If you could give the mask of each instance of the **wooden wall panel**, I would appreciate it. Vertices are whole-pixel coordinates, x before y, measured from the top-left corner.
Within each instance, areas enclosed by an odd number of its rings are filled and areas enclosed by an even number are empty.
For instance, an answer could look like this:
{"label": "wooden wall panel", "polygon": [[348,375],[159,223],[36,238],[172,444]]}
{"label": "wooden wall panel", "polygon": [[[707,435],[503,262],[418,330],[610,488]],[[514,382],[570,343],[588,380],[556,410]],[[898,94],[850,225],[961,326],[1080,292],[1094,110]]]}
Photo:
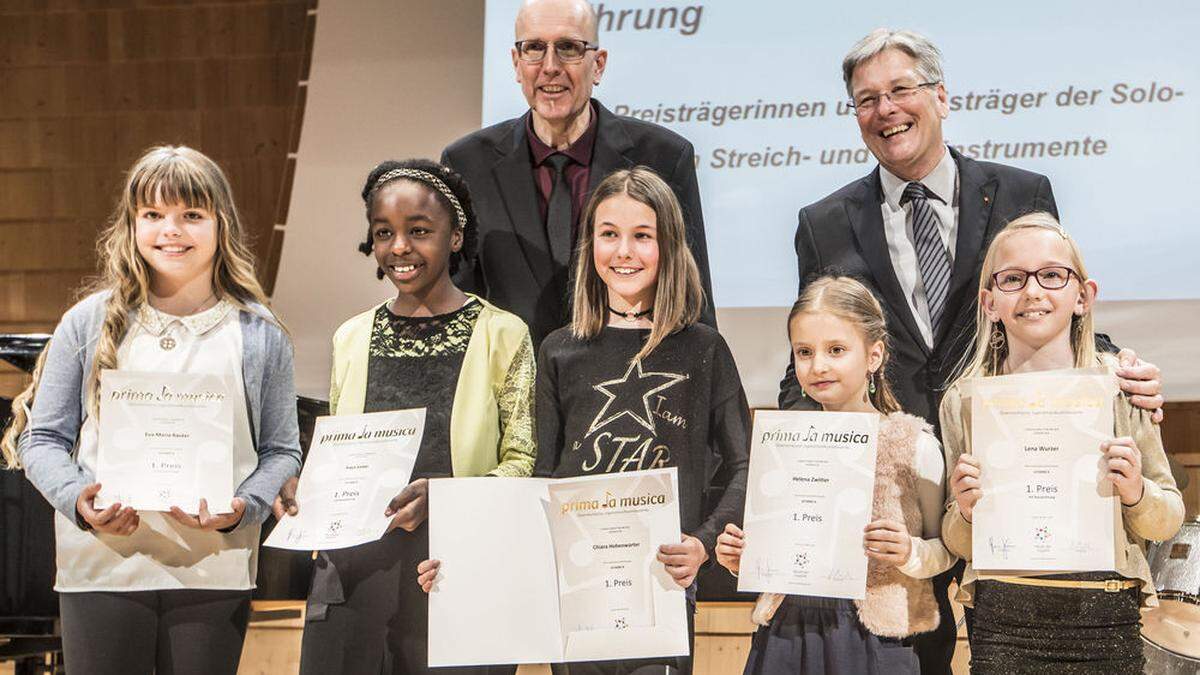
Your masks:
{"label": "wooden wall panel", "polygon": [[[0,332],[48,332],[75,298],[83,280],[95,272],[95,236],[108,221],[127,168],[148,147],[161,144],[189,144],[214,158],[226,171],[260,263],[260,277],[270,285],[266,266],[280,204],[287,204],[288,175],[302,117],[301,78],[306,76],[312,45],[315,0],[0,0],[0,211]],[[22,380],[12,369],[0,370],[0,395],[11,396]]]}

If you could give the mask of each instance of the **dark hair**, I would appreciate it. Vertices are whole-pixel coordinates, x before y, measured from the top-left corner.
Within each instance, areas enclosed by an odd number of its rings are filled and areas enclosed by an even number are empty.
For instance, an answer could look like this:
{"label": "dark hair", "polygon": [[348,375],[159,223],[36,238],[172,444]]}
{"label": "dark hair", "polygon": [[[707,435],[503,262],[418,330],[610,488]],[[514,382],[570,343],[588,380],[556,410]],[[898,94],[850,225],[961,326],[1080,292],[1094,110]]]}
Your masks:
{"label": "dark hair", "polygon": [[[457,273],[461,262],[474,257],[477,237],[477,220],[466,181],[461,175],[451,169],[431,160],[423,159],[408,159],[402,161],[388,160],[379,164],[369,173],[361,193],[365,205],[368,224],[366,239],[358,245],[358,250],[365,255],[371,255],[373,251],[370,228],[374,198],[380,188],[397,180],[408,180],[421,183],[432,190],[439,202],[449,215],[453,226],[462,230],[462,245],[459,251],[451,253],[448,268],[451,275]],[[398,169],[411,169],[431,174],[441,180],[450,190],[461,206],[465,222],[458,222],[456,211],[448,198],[433,184],[418,177],[398,177],[379,184],[379,179],[386,173]],[[385,276],[381,269],[377,269],[377,277],[381,279]]]}

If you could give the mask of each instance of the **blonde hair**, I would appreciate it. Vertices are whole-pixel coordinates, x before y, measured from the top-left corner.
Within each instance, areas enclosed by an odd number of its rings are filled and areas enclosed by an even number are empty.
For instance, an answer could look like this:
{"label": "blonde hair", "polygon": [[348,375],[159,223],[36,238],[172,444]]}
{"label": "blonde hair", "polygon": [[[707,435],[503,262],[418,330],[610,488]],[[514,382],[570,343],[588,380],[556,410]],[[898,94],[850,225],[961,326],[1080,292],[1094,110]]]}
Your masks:
{"label": "blonde hair", "polygon": [[[976,333],[972,348],[963,357],[957,368],[958,372],[951,385],[968,378],[1001,374],[1008,354],[1007,336],[1003,324],[988,319],[981,302],[977,304]],[[1050,231],[1062,238],[1069,250],[1071,267],[1081,286],[1088,278],[1079,247],[1054,216],[1046,212],[1035,212],[1017,218],[1010,222],[994,238],[988,248],[980,272],[978,292],[993,288],[997,252],[1002,242],[1020,231],[1035,230]],[[1070,340],[1076,367],[1090,367],[1095,365],[1096,353],[1093,316],[1090,310],[1081,316],[1072,315]],[[993,339],[996,334],[1005,339]],[[1035,279],[1026,283],[1038,283]]]}
{"label": "blonde hair", "polygon": [[687,244],[685,222],[680,205],[673,191],[653,170],[643,166],[619,170],[610,174],[598,185],[588,202],[583,215],[578,239],[571,328],[573,336],[583,339],[594,338],[607,325],[609,312],[607,290],[594,265],[594,246],[595,214],[600,204],[612,197],[624,195],[650,208],[656,216],[656,238],[659,252],[658,275],[653,310],[653,326],[644,346],[630,361],[642,360],[668,336],[697,322],[705,301],[697,265]]}
{"label": "blonde hair", "polygon": [[830,274],[820,277],[808,284],[793,306],[788,317],[789,344],[792,319],[801,314],[816,314],[827,313],[852,323],[859,331],[867,346],[880,341],[883,345],[882,360],[876,373],[877,377],[875,392],[869,395],[872,405],[883,414],[901,411],[901,407],[891,388],[886,374],[890,351],[886,322],[882,307],[877,299],[865,285],[851,277]]}
{"label": "blonde hair", "polygon": [[[81,295],[102,291],[109,292],[97,341],[92,369],[86,376],[87,410],[90,416],[99,417],[99,372],[117,367],[117,351],[128,329],[130,313],[148,300],[151,270],[136,248],[135,227],[138,208],[142,206],[182,204],[190,208],[204,208],[216,218],[216,250],[213,261],[212,283],[214,295],[247,312],[250,301],[267,307],[269,301],[256,276],[254,258],[245,241],[246,235],[235,205],[228,180],[218,165],[199,151],[183,146],[156,146],[144,153],[130,170],[107,227],[97,241],[100,274],[82,290]],[[39,358],[32,382],[13,402],[13,421],[0,443],[6,463],[12,469],[20,466],[16,445],[27,424],[48,346]],[[271,319],[283,329],[282,323],[271,311]]]}

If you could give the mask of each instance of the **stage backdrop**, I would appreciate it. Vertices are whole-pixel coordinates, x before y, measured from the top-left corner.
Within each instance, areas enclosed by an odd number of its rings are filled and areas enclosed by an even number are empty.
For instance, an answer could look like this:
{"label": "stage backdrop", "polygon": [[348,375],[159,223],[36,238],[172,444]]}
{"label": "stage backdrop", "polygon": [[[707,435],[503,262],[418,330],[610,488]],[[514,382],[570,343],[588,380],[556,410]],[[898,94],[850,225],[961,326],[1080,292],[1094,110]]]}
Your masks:
{"label": "stage backdrop", "polygon": [[[846,104],[839,63],[848,47],[876,26],[909,26],[927,34],[944,50],[946,83],[952,110],[944,125],[948,141],[969,156],[1021,166],[1050,176],[1065,226],[1080,241],[1091,273],[1101,284],[1098,326],[1164,368],[1166,393],[1174,399],[1200,399],[1200,367],[1195,365],[1196,334],[1200,333],[1200,277],[1192,272],[1200,235],[1192,194],[1200,174],[1200,63],[1189,51],[1190,37],[1200,32],[1200,4],[1162,1],[1133,12],[1114,1],[1059,3],[1017,0],[987,13],[945,1],[896,6],[873,0],[844,5],[757,0],[683,3],[618,0],[600,3],[600,43],[610,51],[608,71],[595,95],[613,110],[666,125],[689,138],[696,148],[720,328],[733,348],[752,404],[772,405],[787,352],[783,321],[797,286],[792,238],[798,209],[874,168]],[[338,322],[392,291],[372,278],[373,265],[353,251],[366,226],[356,194],[371,164],[385,157],[430,156],[469,129],[520,114],[525,108],[509,59],[517,0],[447,2],[365,0],[320,5],[305,120],[275,299],[297,338],[298,383],[305,393],[318,394],[328,386],[329,339]]]}

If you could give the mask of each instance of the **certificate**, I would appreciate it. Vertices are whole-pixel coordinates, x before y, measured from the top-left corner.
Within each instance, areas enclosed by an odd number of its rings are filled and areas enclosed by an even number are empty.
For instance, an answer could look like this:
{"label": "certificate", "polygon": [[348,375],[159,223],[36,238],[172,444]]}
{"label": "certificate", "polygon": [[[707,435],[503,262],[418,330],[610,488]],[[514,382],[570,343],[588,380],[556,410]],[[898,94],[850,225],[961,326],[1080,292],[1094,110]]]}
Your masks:
{"label": "certificate", "polygon": [[226,377],[213,375],[137,372],[105,369],[100,373],[99,440],[95,476],[102,487],[94,502],[98,510],[117,502],[141,511],[169,511],[173,505],[190,514],[198,514],[200,499],[205,499],[211,514],[230,513],[234,490],[232,390],[235,384]]}
{"label": "certificate", "polygon": [[390,520],[384,513],[390,501],[409,483],[424,431],[426,410],[422,408],[353,415],[321,417],[317,419],[309,452],[298,483],[296,497],[299,512],[294,516],[284,516],[263,544],[271,547],[298,550],[321,550],[348,547],[378,540],[387,530]]}
{"label": "certificate", "polygon": [[1102,368],[977,378],[970,381],[972,449],[981,464],[981,495],[972,512],[973,564],[977,570],[1046,572],[1115,570],[1118,561],[1117,536],[1123,536],[1119,501],[1111,483],[1105,480],[1100,443],[1113,435],[1113,399],[1117,392],[1115,377]]}
{"label": "certificate", "polygon": [[863,547],[863,529],[871,521],[879,414],[808,411],[757,411],[754,420],[744,521],[745,545],[740,565],[738,590],[857,599],[865,597],[867,562]]}
{"label": "certificate", "polygon": [[456,666],[643,658],[689,654],[685,594],[656,559],[658,546],[681,541],[676,468],[565,479],[491,478],[438,479],[430,481],[430,557],[441,561],[440,577],[430,595],[429,666]]}

